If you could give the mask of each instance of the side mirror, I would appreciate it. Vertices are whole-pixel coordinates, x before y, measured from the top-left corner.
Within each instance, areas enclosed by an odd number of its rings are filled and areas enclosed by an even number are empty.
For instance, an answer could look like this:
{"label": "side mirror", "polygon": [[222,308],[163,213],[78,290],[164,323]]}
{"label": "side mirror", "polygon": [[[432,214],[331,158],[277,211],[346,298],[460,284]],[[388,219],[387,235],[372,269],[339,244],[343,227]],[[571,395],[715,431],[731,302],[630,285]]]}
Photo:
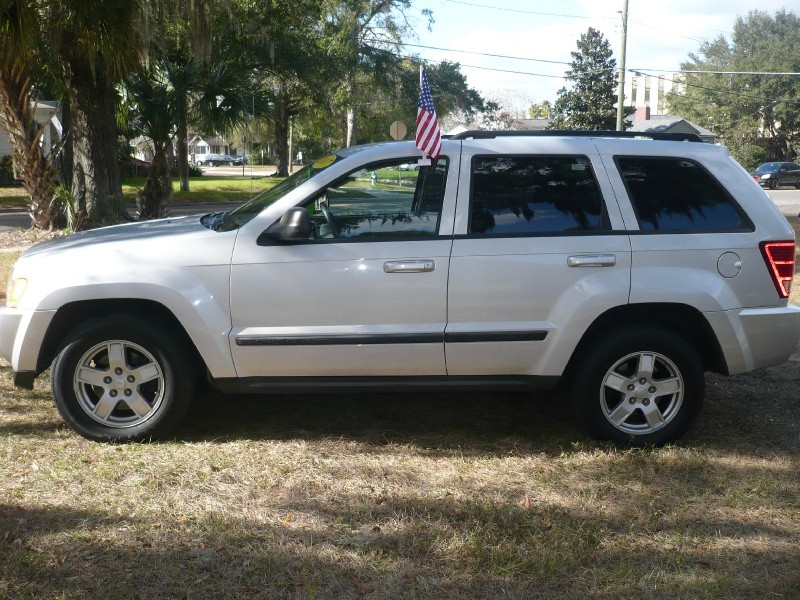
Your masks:
{"label": "side mirror", "polygon": [[275,240],[284,241],[296,241],[307,240],[311,233],[311,223],[307,210],[301,207],[293,207],[286,211],[279,221],[266,230],[263,235]]}

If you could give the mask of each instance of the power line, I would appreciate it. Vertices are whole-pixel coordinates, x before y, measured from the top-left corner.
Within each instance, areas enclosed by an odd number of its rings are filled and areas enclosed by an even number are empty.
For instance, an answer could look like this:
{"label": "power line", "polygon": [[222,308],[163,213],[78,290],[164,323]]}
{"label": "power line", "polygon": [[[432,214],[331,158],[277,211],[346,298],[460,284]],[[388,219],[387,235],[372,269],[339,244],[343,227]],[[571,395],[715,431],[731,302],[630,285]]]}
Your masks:
{"label": "power line", "polygon": [[[552,13],[543,12],[520,9],[515,9],[488,5],[475,2],[469,2],[465,0],[444,0],[442,1],[485,9],[524,14],[528,14],[540,16],[546,16],[566,18],[616,21],[616,17],[594,16],[588,16],[572,14]],[[678,37],[699,43],[703,43],[705,40],[683,35],[676,35],[674,31],[636,20],[630,19],[630,22],[659,31],[668,32]],[[729,36],[729,32],[715,29],[709,29],[705,30],[724,34]]]}
{"label": "power line", "polygon": [[[730,90],[722,90],[684,81],[678,82],[678,84],[687,87],[691,87],[722,95],[738,96],[743,98],[760,102],[771,103],[776,103],[787,99],[789,98],[785,95],[779,98],[772,98],[760,97]],[[674,80],[650,73],[640,73],[663,81],[669,81],[674,83]]]}
{"label": "power line", "polygon": [[462,0],[443,0],[447,2],[475,7],[495,10],[509,12],[542,16],[547,16],[582,19],[596,19],[615,20],[615,17],[590,16],[567,14],[550,13],[534,11],[493,6]]}
{"label": "power line", "polygon": [[[746,75],[769,76],[800,76],[800,72],[774,72],[752,71],[720,71],[698,70],[688,70],[680,69],[675,72],[694,74],[707,74],[730,75]],[[641,70],[639,69],[629,69],[634,72]],[[653,69],[645,69],[640,71],[651,70],[655,70]]]}
{"label": "power line", "polygon": [[394,42],[371,39],[364,41],[387,43],[399,46],[405,46],[426,49],[449,52],[467,54],[497,58],[554,64],[565,65],[571,65],[571,62],[550,60],[489,53],[462,50],[440,47],[406,43],[402,42]]}
{"label": "power line", "polygon": [[[492,71],[538,77],[561,79],[565,79],[564,76],[558,75],[543,74],[512,70],[494,68],[474,65],[470,65],[459,63],[459,67],[471,68],[483,70]],[[419,62],[423,60],[430,63],[440,64],[446,61],[440,60],[422,59],[421,57],[417,56],[400,55],[400,58],[410,60],[415,62]]]}
{"label": "power line", "polygon": [[[660,27],[659,27],[639,21],[631,19],[629,19],[629,23],[635,23],[635,24],[659,31],[668,31],[671,33],[675,33]],[[700,39],[688,36],[678,35],[675,37],[678,37],[696,42],[702,44],[705,40]]]}

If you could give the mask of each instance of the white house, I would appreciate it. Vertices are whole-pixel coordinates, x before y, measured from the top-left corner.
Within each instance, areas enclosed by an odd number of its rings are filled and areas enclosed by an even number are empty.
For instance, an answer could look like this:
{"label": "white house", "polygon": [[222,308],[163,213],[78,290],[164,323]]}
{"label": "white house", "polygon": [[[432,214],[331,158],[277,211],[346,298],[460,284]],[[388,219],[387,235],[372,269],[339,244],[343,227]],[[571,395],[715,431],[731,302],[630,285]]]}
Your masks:
{"label": "white house", "polygon": [[202,161],[205,155],[210,154],[231,154],[231,146],[220,136],[205,138],[199,135],[195,135],[190,137],[188,145],[189,160],[194,163]]}
{"label": "white house", "polygon": [[[48,124],[42,137],[41,143],[44,149],[45,155],[49,154],[54,143],[61,137],[62,127],[59,119],[60,109],[60,103],[53,101],[36,101],[35,121],[40,125]],[[4,130],[0,129],[0,157],[13,153],[10,143],[8,135]]]}
{"label": "white house", "polygon": [[649,107],[638,107],[635,114],[630,117],[632,124],[627,131],[640,132],[665,133],[687,133],[696,134],[705,141],[712,143],[717,143],[718,137],[715,133],[679,116],[671,115],[652,115]]}

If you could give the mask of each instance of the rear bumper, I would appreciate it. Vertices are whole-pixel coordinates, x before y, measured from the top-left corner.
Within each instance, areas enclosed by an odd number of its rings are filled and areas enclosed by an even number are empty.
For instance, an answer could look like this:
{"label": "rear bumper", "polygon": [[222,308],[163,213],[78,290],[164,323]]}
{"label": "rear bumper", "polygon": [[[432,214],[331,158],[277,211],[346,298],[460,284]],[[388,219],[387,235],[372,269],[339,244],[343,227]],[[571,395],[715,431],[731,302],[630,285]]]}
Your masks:
{"label": "rear bumper", "polygon": [[715,331],[726,361],[728,373],[732,375],[787,362],[800,340],[800,307],[790,304],[782,307],[752,308],[708,313],[704,314]]}

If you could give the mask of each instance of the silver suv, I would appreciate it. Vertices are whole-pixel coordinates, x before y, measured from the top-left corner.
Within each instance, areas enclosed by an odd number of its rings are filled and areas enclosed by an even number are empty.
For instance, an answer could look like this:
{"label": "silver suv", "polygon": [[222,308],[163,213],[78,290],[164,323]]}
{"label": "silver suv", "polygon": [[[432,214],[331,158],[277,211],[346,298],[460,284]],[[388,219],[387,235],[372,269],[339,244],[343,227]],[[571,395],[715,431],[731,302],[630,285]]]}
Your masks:
{"label": "silver suv", "polygon": [[685,432],[698,412],[704,397],[704,371],[736,374],[787,361],[800,336],[800,309],[788,303],[795,258],[794,232],[753,179],[725,151],[691,136],[548,132],[544,136],[471,131],[445,140],[437,163],[420,164],[412,141],[349,148],[320,159],[234,211],[124,225],[81,233],[33,247],[18,260],[9,283],[8,305],[0,308],[0,354],[11,361],[16,385],[31,387],[35,377],[52,365],[52,392],[61,416],[77,433],[94,440],[141,440],[164,434],[181,419],[190,404],[196,382],[204,378],[221,391],[263,393],[377,388],[408,392],[458,386],[518,389],[565,388],[577,418],[593,436],[631,445],[663,444]]}

